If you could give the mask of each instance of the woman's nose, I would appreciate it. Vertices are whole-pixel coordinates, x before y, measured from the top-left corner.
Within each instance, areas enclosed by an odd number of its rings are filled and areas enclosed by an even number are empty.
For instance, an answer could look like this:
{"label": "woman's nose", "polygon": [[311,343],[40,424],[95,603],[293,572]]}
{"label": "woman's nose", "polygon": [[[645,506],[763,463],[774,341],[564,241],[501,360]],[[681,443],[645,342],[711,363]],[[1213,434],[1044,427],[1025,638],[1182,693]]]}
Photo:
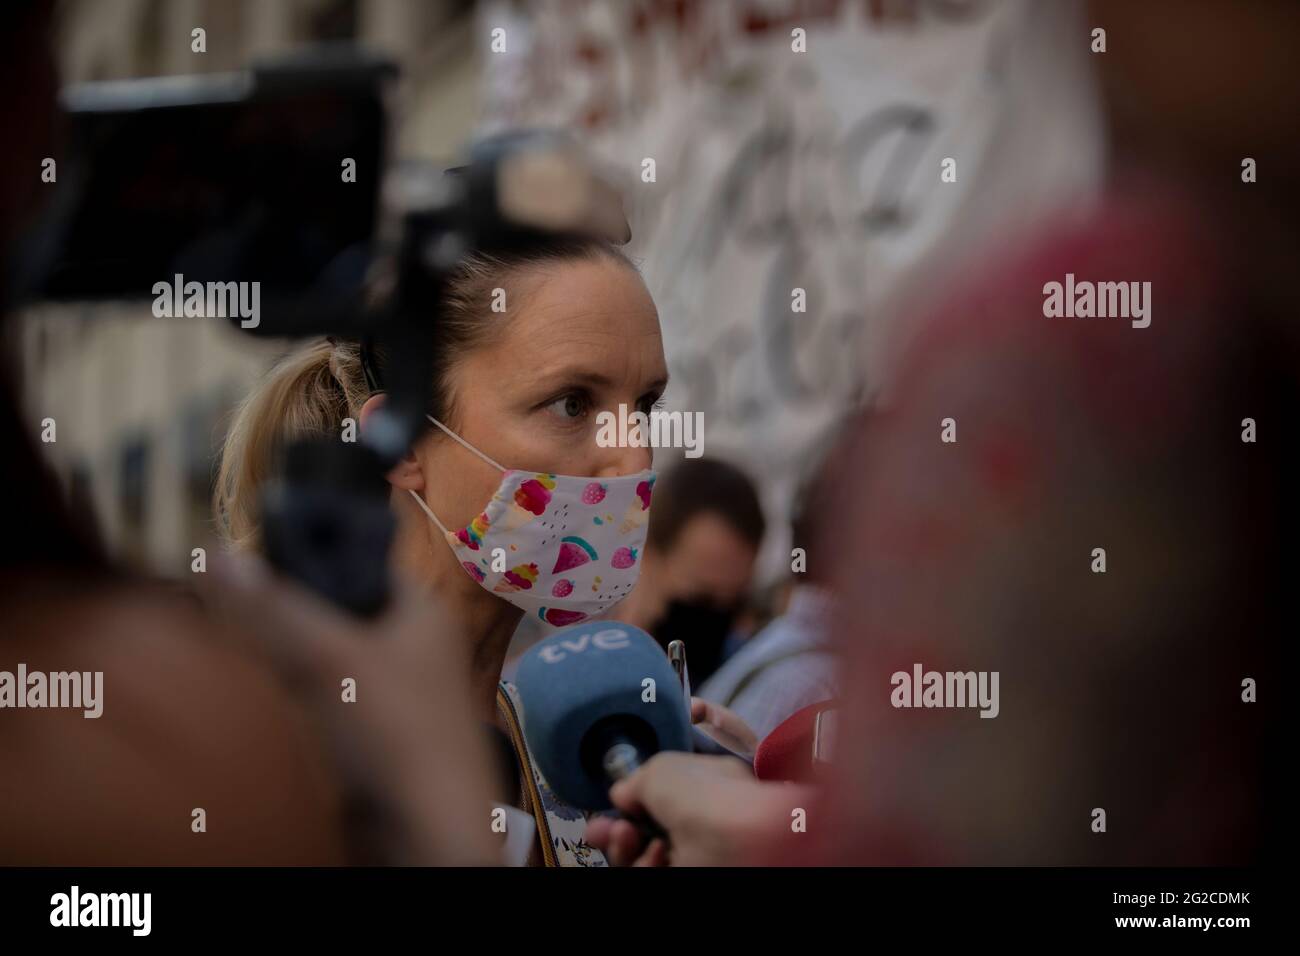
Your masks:
{"label": "woman's nose", "polygon": [[649,447],[623,447],[617,448],[601,449],[602,455],[595,476],[612,478],[636,473],[651,468],[653,460],[653,449]]}

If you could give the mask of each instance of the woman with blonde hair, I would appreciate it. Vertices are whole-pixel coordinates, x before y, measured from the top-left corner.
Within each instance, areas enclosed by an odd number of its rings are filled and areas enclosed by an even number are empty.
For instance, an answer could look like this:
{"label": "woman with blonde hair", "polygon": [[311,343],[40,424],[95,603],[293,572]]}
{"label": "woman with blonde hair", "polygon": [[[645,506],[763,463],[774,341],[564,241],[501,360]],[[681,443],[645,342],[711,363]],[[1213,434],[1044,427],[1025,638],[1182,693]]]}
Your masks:
{"label": "woman with blonde hair", "polygon": [[[585,816],[557,800],[535,767],[524,740],[519,699],[499,674],[512,635],[526,613],[540,626],[564,626],[599,614],[626,595],[637,579],[654,478],[649,447],[603,447],[596,441],[598,412],[625,407],[649,413],[668,381],[657,311],[639,274],[617,247],[599,240],[566,240],[502,257],[472,256],[453,275],[439,311],[427,418],[432,426],[387,476],[397,527],[390,559],[394,567],[428,586],[445,612],[444,620],[430,621],[430,641],[454,634],[469,647],[476,715],[508,734],[520,775],[520,802],[536,824],[538,839],[530,861],[547,865],[606,865],[602,853],[584,841]],[[345,417],[354,419],[362,430],[384,399],[385,356],[351,343],[325,340],[297,350],[277,365],[239,408],[226,440],[215,497],[215,512],[222,534],[237,548],[256,548],[260,537],[257,502],[262,484],[272,475],[280,449],[290,440],[311,435],[340,437]],[[505,312],[492,308],[504,298]]]}

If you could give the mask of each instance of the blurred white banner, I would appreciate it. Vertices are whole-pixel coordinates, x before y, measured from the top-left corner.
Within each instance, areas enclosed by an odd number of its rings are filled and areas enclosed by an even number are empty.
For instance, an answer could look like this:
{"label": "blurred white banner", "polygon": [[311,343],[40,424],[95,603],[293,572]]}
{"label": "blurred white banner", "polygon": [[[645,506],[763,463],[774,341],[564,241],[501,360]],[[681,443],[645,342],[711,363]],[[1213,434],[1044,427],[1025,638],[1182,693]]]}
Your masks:
{"label": "blurred white banner", "polygon": [[[560,126],[576,132],[623,177],[636,257],[659,307],[671,375],[667,407],[703,413],[709,452],[748,466],[775,524],[763,560],[764,578],[789,569],[783,520],[792,486],[811,466],[825,429],[856,401],[885,388],[890,354],[930,296],[943,294],[968,256],[998,254],[1002,238],[1064,204],[1090,198],[1100,178],[1103,142],[1090,74],[1088,25],[1073,3],[1024,0],[876,0],[808,2],[585,2],[542,0],[525,5],[496,0],[482,5],[478,35],[483,43],[485,132],[505,126]],[[669,467],[680,452],[669,448],[656,455],[656,467]],[[795,288],[806,290],[806,312],[792,311]],[[955,159],[955,182],[941,181],[944,159]],[[798,30],[804,30],[807,52],[796,52]],[[650,159],[656,181],[643,181]]]}

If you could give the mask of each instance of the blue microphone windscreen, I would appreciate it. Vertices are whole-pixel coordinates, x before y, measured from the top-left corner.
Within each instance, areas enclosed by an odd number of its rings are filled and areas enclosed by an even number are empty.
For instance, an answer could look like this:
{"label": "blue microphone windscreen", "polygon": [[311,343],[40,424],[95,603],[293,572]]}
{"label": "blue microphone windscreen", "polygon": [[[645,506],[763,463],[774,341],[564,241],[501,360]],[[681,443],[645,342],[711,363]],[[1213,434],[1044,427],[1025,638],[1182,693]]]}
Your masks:
{"label": "blue microphone windscreen", "polygon": [[515,681],[523,706],[522,722],[529,748],[549,786],[562,800],[585,810],[609,809],[608,783],[590,749],[611,726],[635,739],[650,753],[666,750],[689,751],[691,745],[689,716],[681,686],[664,652],[655,640],[639,628],[611,621],[595,621],[562,630],[531,648],[518,664]]}

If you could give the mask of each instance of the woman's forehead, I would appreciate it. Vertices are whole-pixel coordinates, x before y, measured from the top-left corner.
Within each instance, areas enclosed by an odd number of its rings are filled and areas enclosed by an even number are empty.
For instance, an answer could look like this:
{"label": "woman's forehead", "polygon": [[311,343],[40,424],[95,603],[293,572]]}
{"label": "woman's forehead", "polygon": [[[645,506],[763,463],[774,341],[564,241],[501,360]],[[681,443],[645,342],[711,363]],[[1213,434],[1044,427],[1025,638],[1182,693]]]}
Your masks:
{"label": "woman's forehead", "polygon": [[630,387],[640,391],[661,389],[667,384],[668,374],[659,335],[642,336],[639,344],[630,343],[627,337],[617,333],[599,333],[590,335],[568,334],[514,353],[522,357],[510,374],[521,388],[548,387],[561,380],[566,385],[586,386],[596,392]]}
{"label": "woman's forehead", "polygon": [[638,275],[628,267],[615,262],[573,263],[571,268],[552,270],[546,280],[527,290],[513,315],[507,314],[499,336],[494,337],[491,359],[509,361],[513,374],[523,379],[551,379],[560,375],[587,379],[592,386],[623,384],[629,376],[666,378],[659,321],[655,306]]}
{"label": "woman's forehead", "polygon": [[639,326],[643,335],[649,326],[658,329],[658,313],[640,275],[627,264],[611,259],[600,259],[538,264],[526,268],[517,284],[515,309],[509,311],[529,325],[529,331],[551,335],[576,334],[625,333]]}

